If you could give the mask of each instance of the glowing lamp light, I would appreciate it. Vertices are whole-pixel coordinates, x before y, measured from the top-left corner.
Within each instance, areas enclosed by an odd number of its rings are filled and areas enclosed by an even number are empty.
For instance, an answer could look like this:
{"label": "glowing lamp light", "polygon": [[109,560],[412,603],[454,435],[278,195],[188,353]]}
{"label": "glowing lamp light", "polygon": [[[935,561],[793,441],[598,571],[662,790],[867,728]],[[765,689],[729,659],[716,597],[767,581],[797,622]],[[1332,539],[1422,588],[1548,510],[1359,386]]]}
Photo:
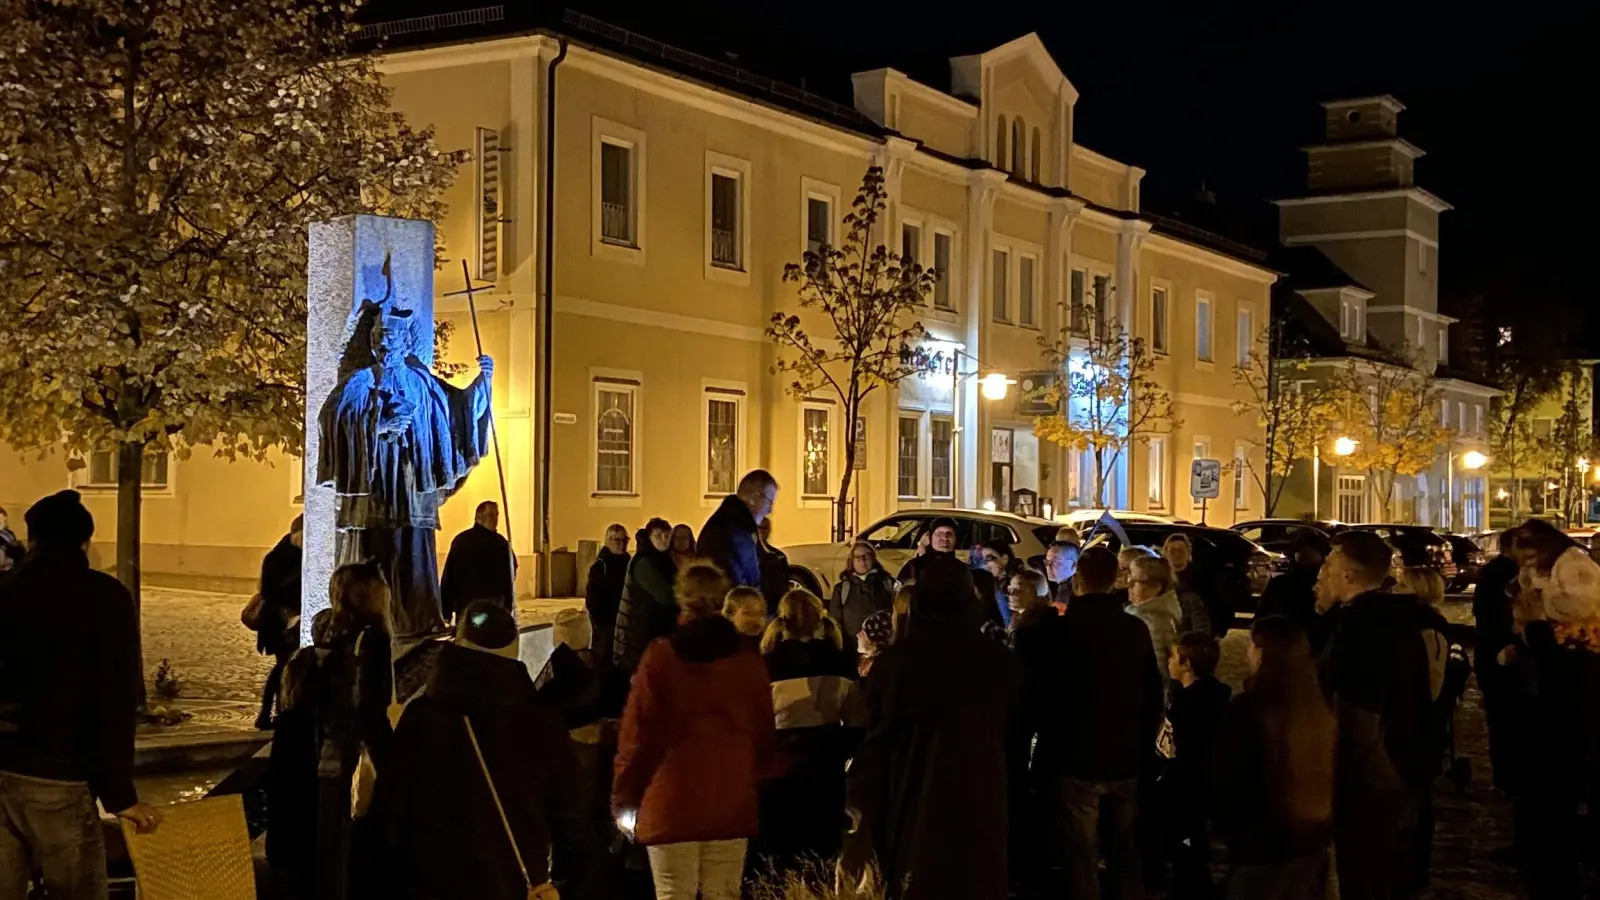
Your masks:
{"label": "glowing lamp light", "polygon": [[1502,487],[1497,490],[1496,495],[1497,499],[1502,500],[1508,499],[1510,495],[1507,489]]}
{"label": "glowing lamp light", "polygon": [[1552,481],[1547,483],[1546,490],[1552,491],[1559,490],[1560,486],[1556,483]]}
{"label": "glowing lamp light", "polygon": [[1338,437],[1334,442],[1334,455],[1342,457],[1351,455],[1355,452],[1359,442],[1348,437]]}
{"label": "glowing lamp light", "polygon": [[1009,386],[1017,382],[1000,372],[992,372],[979,379],[982,395],[986,400],[997,401],[1005,399],[1008,393]]}
{"label": "glowing lamp light", "polygon": [[1464,469],[1475,470],[1483,467],[1488,461],[1488,457],[1477,451],[1468,451],[1461,456],[1461,463]]}
{"label": "glowing lamp light", "polygon": [[984,510],[992,512],[996,510],[996,503],[991,499],[985,501],[982,505]]}

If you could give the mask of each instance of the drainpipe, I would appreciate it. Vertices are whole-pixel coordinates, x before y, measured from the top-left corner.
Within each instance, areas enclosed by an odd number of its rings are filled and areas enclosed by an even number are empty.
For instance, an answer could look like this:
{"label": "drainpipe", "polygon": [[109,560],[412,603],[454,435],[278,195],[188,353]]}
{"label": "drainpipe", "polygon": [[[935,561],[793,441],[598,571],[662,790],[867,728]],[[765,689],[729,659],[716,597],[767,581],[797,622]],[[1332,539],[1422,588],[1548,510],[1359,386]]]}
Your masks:
{"label": "drainpipe", "polygon": [[540,509],[541,531],[540,549],[545,555],[542,580],[547,591],[550,585],[551,511],[550,492],[551,476],[552,416],[553,281],[556,166],[556,69],[567,56],[568,44],[566,38],[558,38],[558,52],[547,68],[545,189],[543,241],[543,294],[541,308],[541,405],[542,409]]}

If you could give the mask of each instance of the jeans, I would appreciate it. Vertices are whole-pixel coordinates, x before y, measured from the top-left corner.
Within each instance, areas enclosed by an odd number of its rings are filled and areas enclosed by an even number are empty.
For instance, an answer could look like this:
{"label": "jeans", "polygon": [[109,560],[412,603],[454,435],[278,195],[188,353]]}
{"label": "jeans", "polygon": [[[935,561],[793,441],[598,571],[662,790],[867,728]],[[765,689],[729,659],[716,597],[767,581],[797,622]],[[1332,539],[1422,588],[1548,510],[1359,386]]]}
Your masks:
{"label": "jeans", "polygon": [[652,846],[647,848],[657,900],[739,900],[747,840],[735,840],[683,843]]}
{"label": "jeans", "polygon": [[1232,866],[1227,877],[1227,900],[1317,900],[1325,895],[1329,871],[1329,854],[1325,849],[1293,860],[1273,864]]}
{"label": "jeans", "polygon": [[0,900],[27,900],[30,881],[36,878],[51,900],[105,900],[108,892],[103,830],[96,802],[86,783],[47,780],[0,771]]}
{"label": "jeans", "polygon": [[1108,782],[1091,782],[1068,777],[1058,780],[1055,791],[1066,845],[1065,865],[1069,900],[1101,900],[1098,869],[1097,838],[1106,860],[1106,876],[1112,885],[1109,895],[1117,900],[1143,900],[1144,888],[1136,831],[1139,785],[1137,778]]}

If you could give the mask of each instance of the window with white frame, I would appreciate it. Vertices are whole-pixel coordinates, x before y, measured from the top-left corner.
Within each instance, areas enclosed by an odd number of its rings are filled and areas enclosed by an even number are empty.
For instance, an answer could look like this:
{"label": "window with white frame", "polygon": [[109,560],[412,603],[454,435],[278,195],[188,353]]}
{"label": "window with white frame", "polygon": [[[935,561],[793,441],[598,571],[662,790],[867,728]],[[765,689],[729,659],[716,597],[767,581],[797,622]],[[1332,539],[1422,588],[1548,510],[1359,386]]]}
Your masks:
{"label": "window with white frame", "polygon": [[831,430],[832,407],[828,405],[808,403],[802,405],[802,439],[801,443],[802,497],[821,498],[830,497],[832,488],[831,469]]}
{"label": "window with white frame", "polygon": [[953,255],[953,234],[936,231],[933,236],[933,262],[935,277],[933,289],[933,301],[936,309],[949,310],[954,308],[951,290],[952,280],[951,266]]}
{"label": "window with white frame", "polygon": [[949,500],[953,495],[954,421],[948,417],[932,416],[930,420],[931,443],[930,492],[933,499]]}
{"label": "window with white frame", "polygon": [[1462,401],[1457,401],[1457,424],[1460,431],[1465,432],[1468,427],[1468,423],[1467,406],[1464,400]]}
{"label": "window with white frame", "polygon": [[806,250],[812,253],[820,253],[822,246],[832,246],[835,240],[833,232],[833,205],[830,197],[809,193],[806,197]]}
{"label": "window with white frame", "polygon": [[595,493],[603,495],[631,495],[636,493],[636,429],[638,384],[612,379],[596,379],[594,383],[596,416],[595,471]]}
{"label": "window with white frame", "polygon": [[922,229],[919,224],[907,222],[902,224],[900,254],[903,267],[909,270],[912,264],[920,264],[922,261],[921,257]]}
{"label": "window with white frame", "polygon": [[1070,326],[1073,333],[1078,334],[1086,334],[1088,330],[1088,314],[1086,310],[1087,271],[1082,269],[1072,269],[1070,273],[1069,300]]}
{"label": "window with white frame", "polygon": [[1442,365],[1448,363],[1448,327],[1442,323],[1437,326],[1436,338],[1437,344],[1437,362]]}
{"label": "window with white frame", "polygon": [[1340,331],[1341,337],[1348,341],[1360,341],[1364,340],[1363,304],[1358,300],[1347,298],[1342,298],[1340,304]]}
{"label": "window with white frame", "polygon": [[992,251],[992,284],[994,320],[998,322],[1010,322],[1010,317],[1008,300],[1010,255],[1008,250],[997,248]]}
{"label": "window with white frame", "polygon": [[1450,401],[1446,399],[1440,399],[1440,426],[1444,428],[1448,428],[1450,423],[1449,419]]}
{"label": "window with white frame", "polygon": [[1209,438],[1195,438],[1193,446],[1193,459],[1197,460],[1211,458],[1211,452]]}
{"label": "window with white frame", "polygon": [[1153,508],[1165,508],[1166,458],[1166,442],[1164,437],[1151,437],[1147,447],[1147,476],[1148,486],[1147,493],[1148,505]]}
{"label": "window with white frame", "polygon": [[901,415],[898,420],[897,443],[898,468],[897,473],[898,496],[902,499],[916,499],[921,497],[919,468],[921,452],[921,414]]}
{"label": "window with white frame", "polygon": [[706,440],[706,470],[705,491],[707,495],[725,495],[735,492],[740,474],[740,438],[744,392],[734,389],[707,387],[704,394],[704,424]]}
{"label": "window with white frame", "polygon": [[1156,352],[1165,353],[1168,349],[1167,333],[1168,329],[1168,293],[1165,287],[1154,287],[1152,291],[1152,315],[1151,346]]}
{"label": "window with white frame", "polygon": [[1249,365],[1253,340],[1252,310],[1243,307],[1237,311],[1236,345],[1236,365],[1242,368]]}
{"label": "window with white frame", "polygon": [[600,169],[601,173],[600,200],[601,221],[600,226],[601,241],[631,247],[637,246],[637,222],[635,148],[619,139],[603,136],[600,145]]}
{"label": "window with white frame", "polygon": [[996,150],[995,165],[1001,169],[1007,169],[1010,162],[1007,150],[1007,119],[1003,114],[997,117],[996,136]]}
{"label": "window with white frame", "polygon": [[731,269],[743,269],[742,173],[736,170],[713,166],[710,177],[710,261],[713,266]]}
{"label": "window with white frame", "polygon": [[[79,486],[91,488],[118,488],[118,450],[98,450],[90,453],[87,465],[80,476]],[[165,489],[169,486],[170,459],[167,453],[151,452],[144,455],[140,483],[147,488]]]}
{"label": "window with white frame", "polygon": [[1036,321],[1036,281],[1035,276],[1037,260],[1033,257],[1024,255],[1019,257],[1018,284],[1018,319],[1021,325],[1032,326]]}
{"label": "window with white frame", "polygon": [[1111,304],[1111,276],[1103,274],[1096,274],[1093,279],[1092,284],[1093,294],[1092,298],[1093,308],[1092,314],[1095,333],[1102,338],[1107,335],[1111,320],[1114,315]]}
{"label": "window with white frame", "polygon": [[1233,464],[1234,474],[1234,480],[1233,503],[1236,510],[1245,509],[1248,505],[1248,485],[1249,471],[1248,467],[1249,451],[1248,445],[1242,442],[1236,442]]}
{"label": "window with white frame", "polygon": [[1196,294],[1196,337],[1195,352],[1197,361],[1208,362],[1214,360],[1213,340],[1212,297]]}
{"label": "window with white frame", "polygon": [[1485,436],[1485,408],[1483,404],[1479,403],[1474,405],[1474,426],[1473,433],[1480,437]]}

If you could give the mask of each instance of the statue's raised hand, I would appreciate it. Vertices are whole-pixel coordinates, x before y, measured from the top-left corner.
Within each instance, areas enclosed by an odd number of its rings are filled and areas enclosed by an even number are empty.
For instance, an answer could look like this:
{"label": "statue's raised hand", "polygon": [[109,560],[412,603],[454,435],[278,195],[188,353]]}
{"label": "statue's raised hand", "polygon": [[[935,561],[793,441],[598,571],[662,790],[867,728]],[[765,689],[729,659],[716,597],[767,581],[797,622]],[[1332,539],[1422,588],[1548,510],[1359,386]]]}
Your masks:
{"label": "statue's raised hand", "polygon": [[478,362],[480,366],[480,370],[484,379],[488,380],[492,378],[494,372],[495,366],[493,359],[487,355],[483,355],[478,358]]}

